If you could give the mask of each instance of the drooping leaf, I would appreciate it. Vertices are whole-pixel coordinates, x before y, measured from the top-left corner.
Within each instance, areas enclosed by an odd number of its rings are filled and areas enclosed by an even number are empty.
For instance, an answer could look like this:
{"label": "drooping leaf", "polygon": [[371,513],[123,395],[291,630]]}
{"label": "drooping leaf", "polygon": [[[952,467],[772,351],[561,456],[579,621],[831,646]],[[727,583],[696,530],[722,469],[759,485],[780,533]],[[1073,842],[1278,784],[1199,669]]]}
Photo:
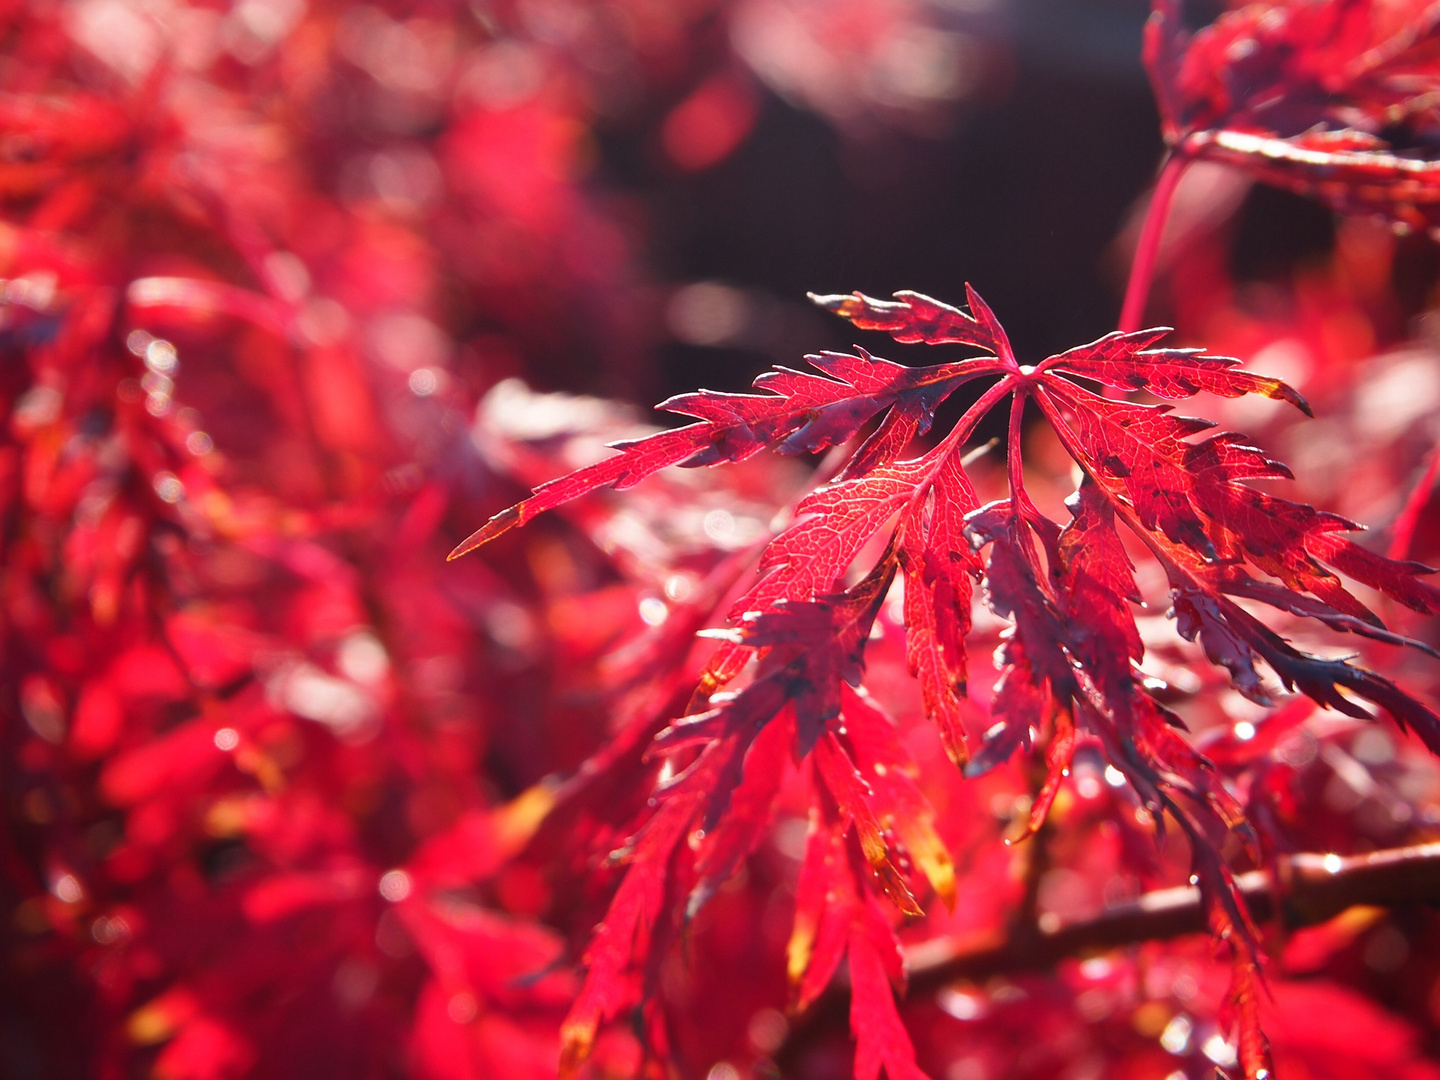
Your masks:
{"label": "drooping leaf", "polygon": [[965,639],[971,627],[972,580],[983,568],[964,535],[965,516],[980,505],[978,498],[959,461],[946,454],[928,499],[912,500],[904,520],[898,556],[903,571],[907,661],[911,674],[919,680],[926,716],[936,724],[949,757],[962,767],[969,756],[965,743],[966,720],[975,712],[968,702]]}
{"label": "drooping leaf", "polygon": [[851,1026],[856,1040],[855,1080],[878,1080],[882,1068],[889,1080],[929,1080],[916,1063],[914,1049],[897,1012],[891,984],[899,979],[900,959],[898,946],[885,923],[876,923],[873,914],[870,919],[854,926],[850,931],[848,957],[852,983]]}
{"label": "drooping leaf", "polygon": [[905,987],[905,975],[898,941],[867,880],[870,876],[866,857],[860,853],[866,842],[857,836],[845,809],[822,796],[830,783],[820,778],[826,766],[817,764],[815,781],[816,800],[797,890],[795,922],[787,952],[794,1009],[806,1009],[829,982],[843,959],[848,959],[851,979],[851,1025],[856,1043],[856,1080],[874,1080],[883,1068],[892,1080],[925,1080],[915,1061],[913,1047],[896,1011],[894,992]]}

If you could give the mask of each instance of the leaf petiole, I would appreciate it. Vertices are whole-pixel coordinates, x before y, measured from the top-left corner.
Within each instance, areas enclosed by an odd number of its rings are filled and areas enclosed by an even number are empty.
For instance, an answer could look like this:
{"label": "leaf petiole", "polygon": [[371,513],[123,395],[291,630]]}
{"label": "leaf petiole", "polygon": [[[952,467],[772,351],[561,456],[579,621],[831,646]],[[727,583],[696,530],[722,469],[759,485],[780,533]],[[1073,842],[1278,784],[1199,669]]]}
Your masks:
{"label": "leaf petiole", "polygon": [[1170,152],[1159,173],[1137,244],[1117,329],[1123,333],[1133,332],[1141,328],[1152,283],[1158,254],[1169,212],[1180,180],[1192,159],[1179,148]]}

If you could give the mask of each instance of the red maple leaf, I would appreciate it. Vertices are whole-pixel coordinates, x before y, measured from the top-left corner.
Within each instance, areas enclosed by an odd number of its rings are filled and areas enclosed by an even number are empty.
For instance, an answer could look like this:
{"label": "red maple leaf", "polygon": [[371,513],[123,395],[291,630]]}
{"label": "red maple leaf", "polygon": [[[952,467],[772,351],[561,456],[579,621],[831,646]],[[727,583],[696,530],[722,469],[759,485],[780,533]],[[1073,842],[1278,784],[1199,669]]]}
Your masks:
{"label": "red maple leaf", "polygon": [[[859,294],[815,298],[819,305],[904,342],[967,345],[988,354],[928,367],[904,367],[863,352],[807,357],[819,374],[780,369],[756,380],[762,395],[692,393],[664,404],[700,422],[616,446],[616,456],[541,487],[461,545],[459,555],[540,512],[609,483],[624,487],[671,464],[704,465],[743,458],[766,446],[793,454],[861,440],[837,478],[800,501],[795,520],[764,549],[758,582],[734,605],[724,644],[691,714],[658,734],[650,752],[668,761],[651,816],[619,854],[630,865],[588,955],[589,974],[566,1031],[571,1062],[584,1054],[599,1023],[636,1001],[666,930],[663,910],[688,892],[690,915],[758,842],[780,782],[786,745],[811,775],[811,838],[799,889],[789,964],[798,1006],[809,1002],[849,954],[860,1074],[915,1070],[880,973],[899,984],[880,892],[903,914],[921,910],[912,883],[915,864],[944,896],[949,860],[925,825],[928,811],[917,792],[884,783],[902,763],[887,721],[857,689],[870,628],[894,579],[903,581],[908,658],[926,707],[957,763],[966,764],[963,717],[969,709],[964,646],[975,575],[991,610],[1007,623],[984,743],[965,771],[978,773],[1043,739],[1048,772],[1030,823],[1038,828],[1080,741],[1098,743],[1162,828],[1168,817],[1187,835],[1214,931],[1230,943],[1237,963],[1232,1000],[1243,1064],[1252,1078],[1269,1068],[1254,1006],[1259,976],[1254,929],[1219,849],[1230,832],[1254,849],[1241,807],[1219,782],[1209,762],[1176,731],[1184,724],[1152,695],[1138,666],[1145,653],[1131,607],[1140,601],[1122,534],[1134,536],[1165,572],[1179,634],[1196,641],[1252,700],[1269,701],[1275,682],[1353,716],[1370,716],[1356,698],[1378,705],[1440,753],[1440,716],[1381,676],[1348,661],[1311,656],[1295,648],[1230,598],[1236,595],[1382,641],[1403,642],[1341,580],[1340,573],[1419,611],[1440,612],[1440,590],[1420,579],[1429,568],[1378,556],[1341,535],[1358,525],[1248,486],[1245,481],[1289,476],[1288,470],[1236,435],[1159,406],[1107,400],[1078,380],[1175,399],[1206,391],[1227,396],[1257,393],[1309,408],[1291,387],[1195,349],[1155,348],[1165,330],[1117,333],[1030,365],[1020,365],[990,308],[970,290],[969,313],[912,292],[884,302]],[[1082,473],[1064,526],[1042,515],[1025,489],[1020,454],[1021,415],[1034,402]],[[979,420],[1005,397],[1012,397],[1008,449],[1009,497],[981,507],[964,469],[964,446]],[[950,431],[916,458],[901,456],[950,393],[980,376],[995,379]],[[852,586],[852,567],[867,550],[880,552]],[[739,691],[719,690],[754,658]]]}

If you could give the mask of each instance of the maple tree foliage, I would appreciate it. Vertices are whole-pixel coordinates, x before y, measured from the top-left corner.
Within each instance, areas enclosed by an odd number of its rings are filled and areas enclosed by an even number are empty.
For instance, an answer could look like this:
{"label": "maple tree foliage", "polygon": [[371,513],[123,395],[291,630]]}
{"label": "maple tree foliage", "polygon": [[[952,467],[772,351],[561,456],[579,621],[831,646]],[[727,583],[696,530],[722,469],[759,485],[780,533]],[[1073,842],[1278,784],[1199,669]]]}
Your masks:
{"label": "maple tree foliage", "polygon": [[[1027,364],[974,292],[960,308],[914,293],[815,297],[858,329],[942,349],[930,367],[835,351],[761,375],[754,394],[691,392],[664,403],[688,424],[654,431],[611,402],[532,393],[514,375],[555,382],[592,367],[626,387],[648,345],[655,298],[634,222],[590,176],[598,135],[632,124],[666,171],[700,174],[734,155],[761,117],[763,85],[860,138],[878,122],[934,133],[946,102],[1002,90],[1006,50],[950,5],[908,0],[705,0],[690,4],[85,3],[0,9],[0,800],[0,1072],[171,1080],[402,1075],[439,1080],[729,1074],[967,1079],[1245,1074],[1307,1075],[1432,1080],[1440,923],[1410,902],[1435,898],[1438,718],[1424,700],[1433,626],[1439,591],[1415,555],[1434,561],[1432,352],[1397,326],[1388,235],[1346,232],[1325,272],[1291,281],[1295,308],[1253,307],[1211,251],[1191,249],[1170,280],[1182,338],[1283,370],[1317,405],[1321,437],[1284,426],[1309,408],[1288,383],[1138,328],[1170,199],[1188,162],[1219,161],[1347,212],[1417,229],[1434,225],[1435,7],[1354,0],[1238,6],[1191,34],[1170,0],[1157,2],[1145,46],[1171,153],[1148,214],[1119,334]],[[1305,502],[1392,524],[1389,559],[1351,538],[1354,522]],[[1205,412],[1264,427],[1255,441],[1172,411],[1197,396]],[[1303,502],[1274,494],[1290,476],[1260,445],[1306,460]],[[461,544],[475,511],[535,491]],[[976,433],[1009,400],[1004,452]]]}
{"label": "maple tree foliage", "polygon": [[[1310,409],[1291,387],[1199,350],[1154,348],[1167,330],[1117,333],[1030,365],[1020,365],[996,316],[972,289],[967,312],[916,293],[813,297],[819,305],[901,342],[967,346],[983,355],[933,366],[907,367],[858,351],[807,356],[816,373],[781,368],[758,378],[756,395],[697,392],[661,404],[700,422],[615,445],[616,455],[537,488],[531,498],[497,515],[456,549],[452,559],[600,485],[630,486],[668,465],[701,466],[744,459],[766,447],[793,454],[855,444],[836,477],[798,503],[793,522],[765,545],[758,581],[738,598],[690,713],[656,734],[650,753],[682,763],[657,789],[656,808],[623,854],[631,865],[586,956],[586,982],[566,1024],[567,1060],[584,1059],[598,1025],[635,1003],[625,991],[628,970],[645,964],[668,895],[689,892],[688,916],[755,845],[778,786],[778,755],[792,753],[810,769],[814,807],[788,960],[798,1008],[810,1004],[844,955],[851,961],[857,1077],[917,1075],[913,1055],[894,1017],[890,984],[904,985],[880,893],[905,915],[921,913],[906,874],[916,870],[941,897],[954,899],[951,862],[922,816],[900,812],[889,789],[905,761],[860,751],[890,728],[860,690],[865,644],[891,582],[902,580],[908,661],[951,758],[969,773],[986,771],[1043,737],[1047,772],[1027,829],[1039,829],[1082,739],[1096,740],[1160,826],[1170,818],[1186,833],[1215,934],[1230,942],[1236,962],[1231,994],[1242,1070],[1260,1080],[1273,1072],[1258,1018],[1257,934],[1219,849],[1228,832],[1255,846],[1242,808],[1179,730],[1186,725],[1148,691],[1132,604],[1141,604],[1123,534],[1135,537],[1164,570],[1178,634],[1195,642],[1252,701],[1270,703],[1260,661],[1289,689],[1356,718],[1370,715],[1355,698],[1377,705],[1440,754],[1440,716],[1386,678],[1349,661],[1312,656],[1291,646],[1233,598],[1243,598],[1391,643],[1404,642],[1342,583],[1336,570],[1422,613],[1440,612],[1440,591],[1424,580],[1431,568],[1378,556],[1345,537],[1357,524],[1260,491],[1243,481],[1289,477],[1289,470],[1229,431],[1190,441],[1213,424],[1172,414],[1172,407],[1106,399],[1076,380],[1167,399],[1258,394]],[[1040,513],[1025,489],[1020,437],[1024,406],[1033,400],[1083,474],[1063,526]],[[965,645],[973,584],[978,578],[990,610],[1010,624],[996,658],[999,675],[985,709],[991,725],[973,758],[965,745],[968,673]],[[1010,396],[1009,497],[982,505],[960,457],[977,423]],[[997,378],[933,447],[914,459],[902,455],[956,389],[986,375]],[[846,587],[847,570],[888,531],[883,551],[860,580]],[[723,689],[753,655],[755,672],[738,692]]]}

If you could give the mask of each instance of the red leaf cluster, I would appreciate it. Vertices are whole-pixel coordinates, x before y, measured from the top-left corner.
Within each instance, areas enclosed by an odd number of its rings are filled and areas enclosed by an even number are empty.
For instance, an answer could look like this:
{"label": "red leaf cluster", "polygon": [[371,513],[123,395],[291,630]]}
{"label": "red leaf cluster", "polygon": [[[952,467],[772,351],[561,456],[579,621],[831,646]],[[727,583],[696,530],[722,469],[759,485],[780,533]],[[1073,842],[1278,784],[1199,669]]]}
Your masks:
{"label": "red leaf cluster", "polygon": [[[767,446],[789,454],[849,444],[838,476],[798,503],[795,520],[760,555],[760,579],[737,601],[692,713],[657,734],[651,752],[678,764],[625,856],[631,863],[587,957],[587,982],[565,1028],[572,1061],[584,1058],[598,1024],[633,1004],[626,973],[654,962],[649,930],[676,889],[689,891],[688,917],[755,846],[779,786],[784,748],[813,773],[810,835],[790,949],[790,975],[803,1008],[832,975],[842,954],[850,956],[858,1074],[912,1071],[881,970],[900,982],[889,924],[873,905],[878,890],[903,914],[921,913],[903,872],[913,849],[902,834],[891,840],[878,822],[897,819],[875,780],[902,764],[890,759],[868,769],[856,741],[885,738],[890,723],[858,694],[866,643],[888,588],[901,578],[909,663],[952,757],[973,776],[1045,738],[1047,773],[1028,828],[1039,829],[1081,740],[1097,742],[1160,828],[1168,817],[1186,833],[1214,933],[1231,944],[1236,966],[1230,998],[1245,1075],[1264,1078],[1271,1068],[1258,1020],[1258,936],[1220,851],[1233,831],[1258,855],[1245,814],[1206,759],[1176,732],[1186,725],[1148,689],[1133,606],[1142,602],[1125,542],[1127,534],[1158,562],[1168,583],[1175,626],[1255,702],[1270,703],[1259,660],[1289,689],[1354,717],[1370,716],[1349,694],[1379,706],[1440,754],[1440,716],[1380,675],[1344,660],[1312,656],[1290,645],[1231,597],[1241,597],[1381,641],[1402,641],[1341,583],[1337,571],[1423,613],[1440,612],[1440,590],[1423,580],[1430,568],[1377,556],[1340,535],[1359,526],[1246,484],[1290,473],[1232,432],[1196,437],[1212,423],[1173,415],[1170,407],[1106,399],[1076,380],[1178,400],[1206,391],[1228,398],[1256,392],[1310,410],[1294,389],[1197,350],[1154,348],[1166,331],[1123,332],[1022,367],[989,307],[971,290],[970,313],[911,292],[883,302],[859,294],[814,298],[863,329],[883,330],[901,342],[978,347],[984,356],[911,369],[859,352],[808,357],[819,375],[781,368],[756,380],[758,395],[696,393],[663,404],[701,422],[615,445],[616,455],[537,489],[532,498],[498,515],[454,552],[461,555],[538,513],[607,484],[630,485],[668,465],[698,466],[743,459]],[[1082,473],[1065,526],[1042,515],[1026,491],[1021,460],[1021,415],[1033,401]],[[965,750],[966,654],[972,576],[981,580],[988,607],[1006,623],[983,746],[972,759]],[[967,438],[987,411],[1010,395],[1009,497],[981,506],[961,459]],[[996,378],[933,449],[901,459],[945,399],[973,378]],[[844,589],[847,571],[887,535],[868,573]],[[744,669],[744,654],[755,660],[749,681],[738,691],[716,690]],[[942,895],[949,880],[918,862]]]}
{"label": "red leaf cluster", "polygon": [[1377,214],[1404,228],[1433,229],[1440,225],[1440,167],[1433,159],[1440,123],[1435,94],[1440,87],[1440,8],[1428,0],[1382,3],[1371,0],[1294,1],[1237,6],[1192,35],[1184,29],[1180,0],[1156,0],[1146,33],[1145,58],[1160,107],[1166,141],[1179,155],[1233,163],[1267,182],[1321,199],[1341,212]]}

